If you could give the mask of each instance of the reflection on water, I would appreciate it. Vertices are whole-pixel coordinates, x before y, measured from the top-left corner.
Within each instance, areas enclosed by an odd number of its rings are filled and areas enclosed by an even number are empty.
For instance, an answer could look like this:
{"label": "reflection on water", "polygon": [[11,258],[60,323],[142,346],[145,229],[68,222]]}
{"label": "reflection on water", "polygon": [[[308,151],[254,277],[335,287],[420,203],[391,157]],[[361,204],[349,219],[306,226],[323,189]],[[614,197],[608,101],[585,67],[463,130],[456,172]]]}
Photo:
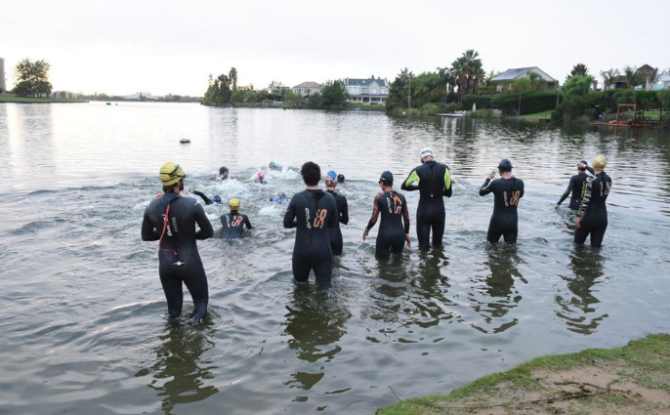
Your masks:
{"label": "reflection on water", "polygon": [[[351,316],[349,312],[333,292],[317,289],[312,285],[296,284],[291,303],[287,305],[286,324],[285,331],[291,338],[288,342],[290,348],[295,350],[298,358],[310,364],[318,363],[323,364],[332,360],[342,349],[338,342],[346,332],[345,323]],[[316,372],[298,371],[291,375],[291,380],[285,384],[292,386],[297,386],[308,391],[324,377],[323,367],[318,365],[309,365],[315,368]]]}
{"label": "reflection on water", "polygon": [[181,404],[186,404],[203,400],[217,393],[218,389],[211,384],[214,379],[213,371],[217,368],[217,364],[203,356],[215,346],[212,339],[216,331],[215,325],[210,318],[204,323],[198,326],[171,323],[167,325],[163,333],[160,337],[161,344],[156,351],[156,360],[150,369],[140,371],[137,376],[144,376],[146,372],[153,373],[153,380],[149,386],[157,391],[162,403],[162,409],[164,414],[173,414],[176,407]]}
{"label": "reflection on water", "polygon": [[478,275],[484,278],[473,281],[473,291],[470,297],[474,310],[482,316],[483,320],[472,323],[472,327],[484,333],[501,333],[518,324],[518,318],[506,318],[507,314],[519,304],[522,298],[518,291],[514,288],[515,278],[525,283],[525,279],[516,266],[521,260],[518,255],[516,246],[512,245],[488,246],[488,258],[486,262],[490,272]]}
{"label": "reflection on water", "polygon": [[567,284],[570,294],[566,296],[556,295],[555,300],[559,308],[556,312],[557,316],[564,320],[568,330],[584,335],[593,334],[607,317],[608,313],[598,313],[596,305],[600,302],[594,294],[594,285],[601,283],[604,275],[602,263],[603,259],[599,250],[586,247],[576,247],[571,255],[570,268],[575,276],[560,276]]}

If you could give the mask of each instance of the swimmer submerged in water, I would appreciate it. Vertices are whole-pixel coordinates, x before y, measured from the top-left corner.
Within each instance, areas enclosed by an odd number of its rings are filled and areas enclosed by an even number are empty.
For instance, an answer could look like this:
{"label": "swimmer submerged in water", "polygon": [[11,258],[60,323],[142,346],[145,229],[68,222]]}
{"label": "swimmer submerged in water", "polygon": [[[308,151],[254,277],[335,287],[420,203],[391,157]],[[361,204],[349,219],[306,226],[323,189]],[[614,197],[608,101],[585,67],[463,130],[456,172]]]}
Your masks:
{"label": "swimmer submerged in water", "polygon": [[503,237],[506,243],[512,244],[516,243],[518,234],[518,217],[517,210],[520,200],[524,195],[524,184],[522,180],[518,179],[512,175],[512,164],[509,160],[505,159],[499,163],[498,169],[501,177],[494,180],[495,170],[488,176],[479,191],[480,196],[484,196],[490,193],[494,193],[494,209],[490,222],[487,235],[487,239],[490,243],[495,244]]}
{"label": "swimmer submerged in water", "polygon": [[363,240],[365,241],[369,232],[375,225],[381,213],[381,219],[380,228],[377,236],[376,243],[375,254],[378,259],[385,259],[389,257],[391,253],[396,254],[402,253],[405,243],[410,247],[410,240],[409,236],[410,226],[410,220],[405,197],[401,194],[393,190],[393,174],[388,171],[384,171],[379,180],[379,184],[382,191],[374,198],[372,215],[363,234]]}
{"label": "swimmer submerged in water", "polygon": [[221,220],[223,227],[222,235],[224,239],[235,239],[242,238],[249,231],[253,229],[251,224],[247,215],[244,215],[239,212],[240,208],[240,199],[234,198],[229,201],[230,213],[221,216]]}
{"label": "swimmer submerged in water", "polygon": [[318,188],[318,184],[321,178],[320,168],[316,163],[308,162],[302,166],[301,173],[307,189],[293,196],[285,215],[283,224],[285,228],[296,228],[296,234],[292,260],[292,267],[295,280],[299,282],[307,282],[311,270],[315,272],[317,283],[322,288],[330,288],[333,263],[333,255],[330,240],[330,229],[335,228],[338,219],[335,199],[330,194]]}
{"label": "swimmer submerged in water", "polygon": [[[194,307],[192,318],[194,322],[201,322],[207,314],[208,298],[208,286],[207,279],[197,247],[196,240],[203,240],[213,236],[213,229],[202,207],[194,198],[182,196],[185,174],[178,164],[167,162],[160,168],[160,177],[164,192],[151,202],[144,212],[141,235],[144,241],[159,241],[159,275],[167,302],[169,318],[174,319],[181,315],[183,300],[182,283],[186,285],[193,299]],[[195,231],[197,223],[199,230]]]}
{"label": "swimmer submerged in water", "polygon": [[349,220],[347,198],[336,191],[337,183],[337,174],[333,171],[329,171],[326,176],[325,181],[327,192],[334,197],[336,203],[338,220],[335,228],[330,229],[331,241],[331,247],[335,256],[341,256],[343,252],[343,239],[340,227],[340,223],[347,225]]}
{"label": "swimmer submerged in water", "polygon": [[420,159],[423,164],[413,169],[402,185],[402,190],[411,191],[419,190],[420,196],[416,217],[417,222],[416,229],[420,250],[427,250],[431,242],[430,238],[432,230],[432,244],[433,248],[442,246],[442,241],[445,228],[445,212],[444,197],[452,197],[452,182],[449,168],[444,164],[436,162],[431,148],[426,148],[420,151]]}

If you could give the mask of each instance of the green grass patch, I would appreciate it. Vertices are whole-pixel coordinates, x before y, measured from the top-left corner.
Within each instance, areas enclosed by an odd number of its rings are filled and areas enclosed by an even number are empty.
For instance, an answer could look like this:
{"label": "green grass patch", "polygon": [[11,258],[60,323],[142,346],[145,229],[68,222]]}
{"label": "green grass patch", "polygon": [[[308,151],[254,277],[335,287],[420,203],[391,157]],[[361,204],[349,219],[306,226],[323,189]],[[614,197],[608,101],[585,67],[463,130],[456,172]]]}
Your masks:
{"label": "green grass patch", "polygon": [[534,375],[539,371],[556,372],[579,367],[593,366],[599,363],[614,362],[622,367],[635,380],[642,385],[668,391],[670,387],[670,335],[660,334],[633,341],[624,347],[608,349],[589,349],[576,353],[546,356],[537,358],[510,370],[485,376],[471,383],[443,395],[433,395],[420,398],[410,399],[377,411],[377,415],[424,415],[441,413],[440,406],[491,393],[499,386],[505,384],[512,387],[507,389],[537,390],[543,388]]}
{"label": "green grass patch", "polygon": [[524,121],[535,122],[550,121],[552,116],[552,110],[548,110],[550,111],[546,111],[535,113],[512,117],[512,118]]}

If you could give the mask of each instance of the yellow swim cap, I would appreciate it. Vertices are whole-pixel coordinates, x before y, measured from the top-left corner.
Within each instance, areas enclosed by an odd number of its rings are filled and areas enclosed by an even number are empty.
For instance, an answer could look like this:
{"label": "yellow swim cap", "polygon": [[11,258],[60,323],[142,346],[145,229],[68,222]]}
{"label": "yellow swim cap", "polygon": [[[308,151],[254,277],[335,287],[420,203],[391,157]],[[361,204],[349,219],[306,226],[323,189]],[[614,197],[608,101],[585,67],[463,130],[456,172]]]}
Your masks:
{"label": "yellow swim cap", "polygon": [[238,198],[234,198],[229,200],[229,207],[232,209],[239,209],[240,205],[240,201]]}
{"label": "yellow swim cap", "polygon": [[607,161],[604,155],[600,154],[593,159],[592,166],[595,169],[602,170],[606,167],[607,163]]}
{"label": "yellow swim cap", "polygon": [[182,168],[177,164],[173,162],[167,162],[161,166],[159,175],[161,181],[164,186],[171,186],[176,184],[186,176]]}

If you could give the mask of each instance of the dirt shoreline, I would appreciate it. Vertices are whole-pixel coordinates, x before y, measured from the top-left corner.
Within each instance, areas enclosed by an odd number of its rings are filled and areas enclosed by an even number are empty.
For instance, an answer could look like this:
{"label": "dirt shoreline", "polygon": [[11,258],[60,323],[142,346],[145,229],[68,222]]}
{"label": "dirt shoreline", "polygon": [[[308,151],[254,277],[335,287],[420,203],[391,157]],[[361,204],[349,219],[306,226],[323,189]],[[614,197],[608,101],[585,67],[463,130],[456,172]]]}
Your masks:
{"label": "dirt shoreline", "polygon": [[541,357],[505,372],[489,375],[445,395],[436,395],[407,400],[377,411],[377,415],[415,415],[456,414],[492,415],[515,414],[588,414],[592,415],[619,414],[670,414],[670,335],[651,335],[620,348],[606,349],[589,349],[578,353]]}

